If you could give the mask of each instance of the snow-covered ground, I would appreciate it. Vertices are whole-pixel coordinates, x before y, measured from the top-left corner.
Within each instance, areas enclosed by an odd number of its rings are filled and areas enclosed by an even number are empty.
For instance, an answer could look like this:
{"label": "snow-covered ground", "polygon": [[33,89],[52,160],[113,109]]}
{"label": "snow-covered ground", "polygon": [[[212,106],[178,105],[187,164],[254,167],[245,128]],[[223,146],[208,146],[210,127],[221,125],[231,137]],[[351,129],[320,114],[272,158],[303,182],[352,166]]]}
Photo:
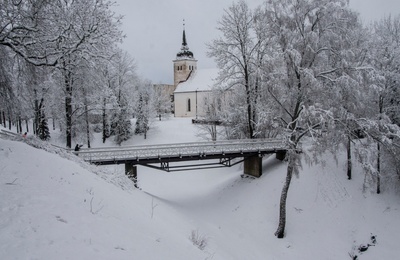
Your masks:
{"label": "snow-covered ground", "polygon": [[[94,167],[83,162],[77,157],[47,144],[40,144],[45,150],[33,148],[23,142],[36,142],[32,137],[15,141],[0,139],[0,259],[284,259],[351,259],[349,254],[357,254],[359,259],[399,259],[400,221],[400,196],[388,191],[378,195],[369,190],[363,192],[364,174],[356,166],[353,180],[347,180],[343,163],[336,164],[331,155],[326,155],[326,166],[304,164],[299,177],[293,179],[288,198],[286,236],[283,240],[275,238],[274,233],[277,227],[280,192],[285,178],[286,163],[270,157],[263,160],[264,175],[258,179],[242,178],[242,164],[227,168],[167,173],[143,167],[138,167],[139,191],[123,174],[123,165]],[[200,141],[196,127],[190,123],[190,119],[171,118],[160,122],[156,121],[146,140],[141,136],[135,136],[124,145],[132,145]],[[376,236],[377,243],[362,254],[356,249],[362,244],[371,244],[371,234]],[[192,244],[192,232],[207,244],[202,251]],[[94,140],[93,146],[102,146],[100,140]],[[55,136],[51,142],[59,142]],[[105,146],[113,145],[110,140]]]}

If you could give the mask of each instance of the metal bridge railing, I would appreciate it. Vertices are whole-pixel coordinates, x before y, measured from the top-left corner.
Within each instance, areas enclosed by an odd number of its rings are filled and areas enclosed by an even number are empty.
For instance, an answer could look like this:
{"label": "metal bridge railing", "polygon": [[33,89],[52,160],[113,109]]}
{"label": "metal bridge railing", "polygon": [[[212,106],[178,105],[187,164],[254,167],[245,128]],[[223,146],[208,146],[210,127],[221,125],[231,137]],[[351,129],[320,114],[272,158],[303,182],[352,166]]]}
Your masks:
{"label": "metal bridge railing", "polygon": [[287,148],[283,139],[247,139],[245,140],[233,140],[209,142],[200,142],[182,143],[139,146],[110,147],[104,148],[98,148],[84,149],[77,153],[85,160],[91,162],[97,162],[115,160],[113,161],[134,160],[139,160],[151,158],[164,158],[180,156],[188,156],[201,154],[206,155],[241,152],[251,152],[281,150]]}

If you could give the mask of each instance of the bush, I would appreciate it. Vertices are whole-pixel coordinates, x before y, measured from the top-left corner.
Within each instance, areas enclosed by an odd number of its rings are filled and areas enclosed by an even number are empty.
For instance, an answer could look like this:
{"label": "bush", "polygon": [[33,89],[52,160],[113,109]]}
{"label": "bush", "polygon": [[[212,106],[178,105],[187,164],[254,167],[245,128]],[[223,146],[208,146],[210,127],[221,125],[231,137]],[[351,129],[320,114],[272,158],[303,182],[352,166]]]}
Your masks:
{"label": "bush", "polygon": [[197,246],[200,250],[204,250],[208,243],[207,238],[203,235],[199,234],[198,230],[192,230],[191,235],[189,238],[195,246]]}

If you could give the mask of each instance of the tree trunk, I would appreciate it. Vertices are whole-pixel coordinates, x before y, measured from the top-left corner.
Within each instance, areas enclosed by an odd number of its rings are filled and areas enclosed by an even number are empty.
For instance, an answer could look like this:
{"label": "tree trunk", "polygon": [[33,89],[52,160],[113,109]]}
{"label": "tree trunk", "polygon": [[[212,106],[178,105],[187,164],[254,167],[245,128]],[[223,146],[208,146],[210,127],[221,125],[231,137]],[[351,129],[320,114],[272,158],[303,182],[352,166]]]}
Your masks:
{"label": "tree trunk", "polygon": [[287,173],[286,180],[282,189],[282,191],[280,201],[280,206],[279,223],[277,231],[275,232],[275,236],[278,238],[282,238],[284,237],[286,221],[286,200],[292,177],[294,168],[294,162],[295,162],[293,157],[294,156],[289,154],[288,159],[289,161],[287,169]]}
{"label": "tree trunk", "polygon": [[376,172],[377,178],[377,194],[380,194],[381,190],[380,192],[380,167],[381,155],[381,151],[380,144],[378,141],[377,148],[377,174]]}
{"label": "tree trunk", "polygon": [[11,115],[10,108],[8,112],[9,130],[13,129],[12,128],[12,124]]}
{"label": "tree trunk", "polygon": [[253,134],[252,119],[252,109],[250,97],[250,92],[251,91],[247,90],[247,106],[248,122],[249,134],[249,138],[251,139],[253,138]]}
{"label": "tree trunk", "polygon": [[[381,147],[379,141],[377,143],[377,173],[376,171],[377,179],[377,194],[380,194],[380,170],[381,152]],[[383,112],[384,103],[384,99],[382,95],[380,95],[379,98],[379,117],[381,120],[381,116]],[[381,133],[381,126],[379,126],[379,129]]]}
{"label": "tree trunk", "polygon": [[247,121],[248,126],[249,136],[250,139],[254,138],[254,137],[253,120],[252,122],[253,116],[252,117],[253,112],[251,95],[250,85],[248,68],[247,64],[245,64],[244,71],[245,89],[246,93],[247,113]]}
{"label": "tree trunk", "polygon": [[216,124],[212,124],[211,127],[211,133],[212,141],[216,141],[217,139],[217,126]]}
{"label": "tree trunk", "polygon": [[85,105],[85,114],[86,128],[87,144],[88,148],[92,147],[90,145],[90,127],[88,111],[87,96],[85,89],[84,91],[85,99],[84,97]]}
{"label": "tree trunk", "polygon": [[4,127],[6,128],[7,127],[6,124],[6,120],[5,113],[3,110],[2,114]]}
{"label": "tree trunk", "polygon": [[66,144],[67,148],[71,148],[72,146],[72,92],[71,79],[70,81],[71,76],[69,72],[64,72],[67,74],[64,76],[66,93],[65,102],[66,122]]}
{"label": "tree trunk", "polygon": [[352,178],[352,164],[351,147],[351,137],[349,136],[348,135],[347,152],[347,174],[348,180],[351,180]]}
{"label": "tree trunk", "polygon": [[38,90],[34,89],[34,105],[35,109],[34,114],[35,118],[34,119],[34,133],[36,134],[38,132],[37,129],[39,125],[40,121],[40,116],[39,101],[37,95],[37,91]]}
{"label": "tree trunk", "polygon": [[18,116],[17,115],[16,124],[16,130],[19,135],[21,133],[20,128],[20,121]]}
{"label": "tree trunk", "polygon": [[105,142],[107,137],[106,126],[107,128],[106,115],[106,98],[103,98],[103,104],[102,119],[103,123],[102,140],[104,144]]}
{"label": "tree trunk", "polygon": [[20,115],[18,118],[19,132],[22,133],[22,121]]}

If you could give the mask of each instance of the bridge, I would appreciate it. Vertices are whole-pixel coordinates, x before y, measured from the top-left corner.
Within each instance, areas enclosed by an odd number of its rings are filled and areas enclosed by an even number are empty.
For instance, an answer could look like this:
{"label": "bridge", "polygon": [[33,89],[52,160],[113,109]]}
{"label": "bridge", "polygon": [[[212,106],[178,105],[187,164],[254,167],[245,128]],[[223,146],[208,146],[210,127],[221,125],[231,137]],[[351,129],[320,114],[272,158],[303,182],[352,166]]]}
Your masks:
{"label": "bridge", "polygon": [[[125,164],[125,172],[136,184],[137,172],[137,165],[149,167],[169,172],[174,171],[202,169],[206,169],[220,167],[230,167],[239,163],[244,162],[244,174],[259,177],[262,175],[262,157],[267,154],[271,154],[275,153],[277,159],[283,160],[287,150],[287,146],[283,139],[248,139],[244,140],[233,140],[206,142],[181,143],[139,146],[132,146],[84,149],[75,153],[87,162],[98,165]],[[193,164],[181,163],[180,162],[197,161]],[[233,160],[237,158],[242,158],[239,160]]]}

